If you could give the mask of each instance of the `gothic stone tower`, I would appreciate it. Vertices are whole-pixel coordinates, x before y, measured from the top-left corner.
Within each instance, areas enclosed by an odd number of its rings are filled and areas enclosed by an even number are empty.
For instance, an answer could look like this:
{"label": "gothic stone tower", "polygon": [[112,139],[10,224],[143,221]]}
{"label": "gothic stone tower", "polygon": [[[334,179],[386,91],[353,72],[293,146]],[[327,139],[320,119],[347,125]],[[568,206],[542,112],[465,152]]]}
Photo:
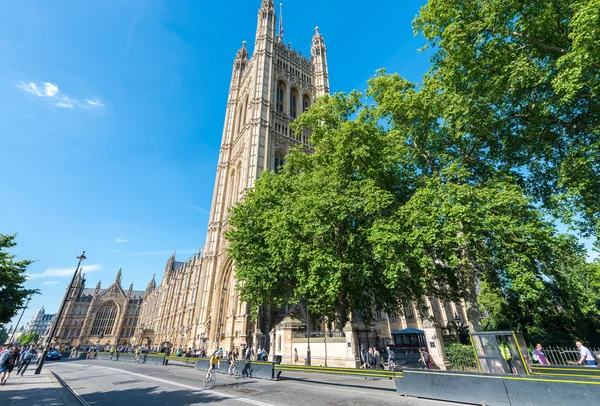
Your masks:
{"label": "gothic stone tower", "polygon": [[276,33],[276,17],[273,0],[263,0],[259,12],[253,55],[249,57],[245,41],[237,53],[233,66],[218,166],[205,248],[203,252],[202,275],[205,279],[196,333],[198,337],[205,337],[209,347],[237,348],[251,343],[262,330],[271,328],[270,316],[266,316],[258,323],[250,323],[248,304],[240,303],[235,287],[235,269],[225,250],[227,243],[222,236],[228,225],[228,209],[241,199],[262,172],[269,169],[275,171],[283,164],[285,155],[291,147],[301,144],[308,145],[308,132],[295,137],[288,125],[321,96],[329,93],[329,85],[326,48],[318,27],[312,41],[310,58],[286,45]]}

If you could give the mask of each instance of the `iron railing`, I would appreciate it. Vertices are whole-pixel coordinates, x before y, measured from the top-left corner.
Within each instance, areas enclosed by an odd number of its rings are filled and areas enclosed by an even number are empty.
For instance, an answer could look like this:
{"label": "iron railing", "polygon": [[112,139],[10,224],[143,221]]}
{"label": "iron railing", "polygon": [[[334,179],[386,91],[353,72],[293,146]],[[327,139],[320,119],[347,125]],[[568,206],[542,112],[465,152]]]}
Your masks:
{"label": "iron railing", "polygon": [[[577,364],[580,358],[580,354],[578,348],[551,347],[544,347],[543,352],[545,357],[551,364],[556,365],[572,365]],[[600,348],[591,348],[587,347],[596,355],[600,354]],[[530,354],[534,351],[530,351]]]}

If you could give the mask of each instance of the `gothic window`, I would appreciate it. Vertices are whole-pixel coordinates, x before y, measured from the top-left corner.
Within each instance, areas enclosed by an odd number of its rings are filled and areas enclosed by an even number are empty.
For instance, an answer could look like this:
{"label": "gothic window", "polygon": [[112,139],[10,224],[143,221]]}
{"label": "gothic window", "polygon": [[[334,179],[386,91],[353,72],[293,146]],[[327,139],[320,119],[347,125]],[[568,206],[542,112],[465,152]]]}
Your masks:
{"label": "gothic window", "polygon": [[407,321],[408,320],[414,320],[415,317],[413,305],[411,301],[405,301],[403,305],[404,311],[404,315]]}
{"label": "gothic window", "polygon": [[285,163],[283,151],[279,150],[278,149],[275,153],[274,162],[274,169],[275,173],[279,173],[281,167],[283,167],[284,163]]}
{"label": "gothic window", "polygon": [[243,124],[245,124],[247,119],[248,103],[248,96],[246,96],[246,97],[243,109]]}
{"label": "gothic window", "polygon": [[310,98],[309,96],[305,94],[303,97],[303,111],[305,111],[309,108],[311,103],[310,102]]}
{"label": "gothic window", "polygon": [[291,93],[290,94],[290,114],[292,118],[296,118],[298,116],[297,109],[298,102],[299,96],[298,92],[296,89],[292,89]]}
{"label": "gothic window", "polygon": [[108,335],[112,334],[113,329],[118,311],[116,303],[111,301],[105,303],[101,305],[97,312],[92,329],[91,336],[96,336],[101,334]]}
{"label": "gothic window", "polygon": [[285,82],[279,81],[277,85],[277,87],[276,108],[277,112],[283,113],[284,111],[284,98],[286,87],[284,83]]}

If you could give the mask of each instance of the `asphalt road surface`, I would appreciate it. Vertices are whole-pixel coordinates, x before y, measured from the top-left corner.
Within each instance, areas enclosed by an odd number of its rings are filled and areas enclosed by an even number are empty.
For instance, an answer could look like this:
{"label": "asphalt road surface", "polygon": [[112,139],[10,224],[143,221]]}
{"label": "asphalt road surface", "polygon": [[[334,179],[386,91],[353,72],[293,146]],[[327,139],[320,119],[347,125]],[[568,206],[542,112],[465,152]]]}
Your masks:
{"label": "asphalt road surface", "polygon": [[[345,406],[362,405],[433,406],[452,405],[450,403],[402,397],[397,394],[392,380],[341,376],[283,371],[278,381],[242,378],[228,378],[222,374],[217,374],[216,386],[211,390],[207,390],[202,387],[204,373],[189,367],[177,366],[165,366],[94,360],[65,361],[64,362],[48,363],[47,367],[61,376],[72,389],[91,405],[150,405],[192,405],[215,404],[227,406],[250,404],[261,406],[307,406],[334,405]],[[221,370],[227,368],[223,362]]]}

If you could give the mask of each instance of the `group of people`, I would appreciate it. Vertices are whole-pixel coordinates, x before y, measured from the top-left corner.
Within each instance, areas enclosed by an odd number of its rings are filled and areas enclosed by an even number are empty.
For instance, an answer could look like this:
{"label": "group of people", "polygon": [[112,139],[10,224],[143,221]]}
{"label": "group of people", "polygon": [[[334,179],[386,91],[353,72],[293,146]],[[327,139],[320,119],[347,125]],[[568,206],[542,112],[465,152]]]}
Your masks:
{"label": "group of people", "polygon": [[37,362],[42,353],[37,351],[34,345],[20,347],[15,345],[8,345],[3,347],[0,353],[0,386],[5,384],[14,368],[17,367],[17,377],[20,373],[23,376],[33,358],[35,357]]}

